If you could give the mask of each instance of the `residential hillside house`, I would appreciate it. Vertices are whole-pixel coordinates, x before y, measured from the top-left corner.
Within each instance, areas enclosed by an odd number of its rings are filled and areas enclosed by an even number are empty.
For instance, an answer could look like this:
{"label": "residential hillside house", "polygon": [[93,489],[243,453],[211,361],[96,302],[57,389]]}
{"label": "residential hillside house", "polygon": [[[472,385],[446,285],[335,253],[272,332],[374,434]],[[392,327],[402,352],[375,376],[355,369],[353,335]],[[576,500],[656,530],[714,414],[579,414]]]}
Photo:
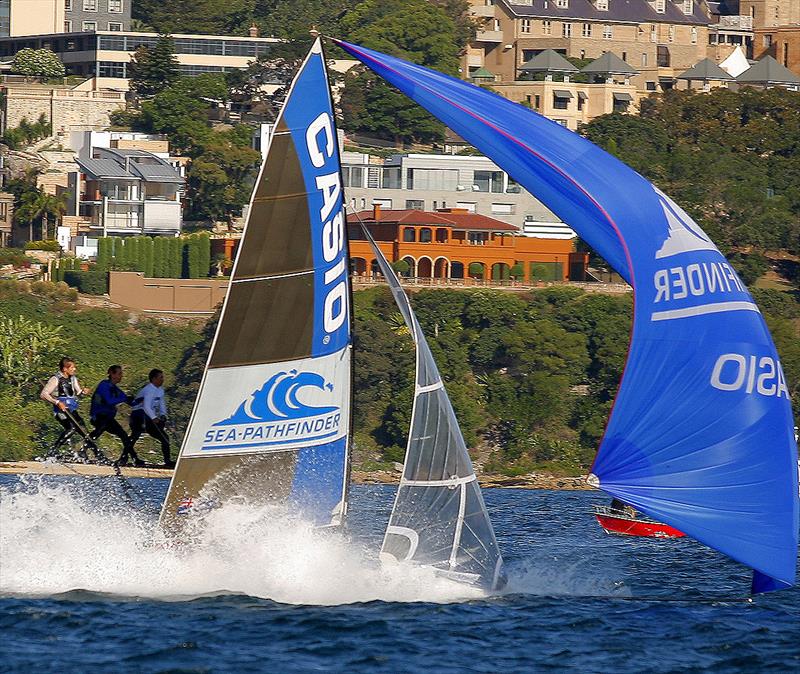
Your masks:
{"label": "residential hillside house", "polygon": [[364,210],[378,205],[385,211],[437,211],[443,209],[458,209],[464,212],[492,218],[510,225],[522,235],[572,239],[577,235],[540,202],[487,157],[468,155],[416,154],[397,154],[384,159],[375,156],[347,151],[342,153],[342,171],[346,198],[350,211]]}
{"label": "residential hillside house", "polygon": [[[55,51],[64,63],[67,74],[94,78],[93,87],[100,89],[116,89],[124,91],[128,89],[128,66],[136,49],[141,46],[154,46],[160,36],[151,33],[97,29],[93,30],[40,34],[24,37],[12,37],[0,38],[0,59],[12,58],[22,48],[40,49],[45,48]],[[279,40],[275,38],[232,36],[173,34],[172,38],[180,72],[186,75],[196,75],[204,73],[222,73],[247,67],[250,62],[267,53]]]}
{"label": "residential hillside house", "polygon": [[703,1],[693,0],[472,0],[472,13],[483,23],[464,57],[463,70],[467,78],[481,67],[493,74],[495,82],[512,82],[518,79],[522,66],[546,49],[552,49],[564,56],[579,59],[595,59],[611,51],[637,71],[632,81],[641,91],[657,91],[664,82],[671,84],[674,77],[706,57],[710,19]]}
{"label": "residential hillside house", "polygon": [[351,272],[357,276],[374,276],[379,268],[359,224],[364,223],[389,262],[405,261],[409,267],[405,275],[413,278],[461,281],[470,278],[500,281],[508,280],[512,277],[521,282],[585,280],[587,254],[575,252],[575,239],[551,239],[520,236],[517,228],[503,221],[455,208],[431,212],[413,209],[385,210],[377,205],[371,210],[348,215],[348,228],[350,243]]}
{"label": "residential hillside house", "polygon": [[116,147],[94,147],[89,156],[83,155],[75,159],[80,171],[70,175],[69,192],[72,196],[68,214],[79,218],[74,235],[91,234],[96,236],[117,235],[179,235],[181,230],[183,177],[164,159],[146,151]]}
{"label": "residential hillside house", "polygon": [[751,57],[753,52],[753,16],[741,13],[739,0],[722,0],[705,3],[708,8],[710,22],[709,27],[709,42],[706,56],[718,64],[727,58],[738,48]]}
{"label": "residential hillside house", "polygon": [[132,0],[0,0],[0,37],[37,35],[43,33],[53,33],[97,30],[122,31],[130,29]]}
{"label": "residential hillside house", "polygon": [[6,247],[12,244],[14,204],[14,195],[6,192],[0,192],[0,247]]}

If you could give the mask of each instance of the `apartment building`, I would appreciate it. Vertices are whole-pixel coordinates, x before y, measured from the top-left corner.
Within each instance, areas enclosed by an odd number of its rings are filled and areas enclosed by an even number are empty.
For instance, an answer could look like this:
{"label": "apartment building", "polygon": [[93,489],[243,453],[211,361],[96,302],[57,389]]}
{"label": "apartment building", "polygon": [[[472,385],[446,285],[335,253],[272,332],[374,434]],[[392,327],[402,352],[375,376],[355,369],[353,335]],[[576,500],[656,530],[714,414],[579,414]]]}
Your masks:
{"label": "apartment building", "polygon": [[671,83],[676,75],[693,66],[706,57],[710,20],[701,1],[691,0],[472,0],[472,13],[483,22],[464,58],[463,71],[467,77],[479,68],[484,68],[493,73],[496,82],[508,82],[518,80],[523,65],[545,49],[551,49],[567,57],[582,59],[596,59],[609,50],[638,71],[632,82],[641,90],[656,90],[662,80]]}
{"label": "apartment building", "polygon": [[182,216],[181,201],[184,179],[168,161],[150,152],[122,147],[118,141],[114,147],[95,147],[81,151],[75,160],[80,171],[70,174],[69,192],[72,197],[67,215],[79,217],[81,223],[76,234],[113,235],[179,235],[181,230]]}
{"label": "apartment building", "polygon": [[511,225],[524,236],[560,239],[573,239],[576,233],[487,157],[466,155],[400,154],[384,159],[365,154],[342,152],[342,170],[346,197],[350,211],[364,210],[377,206],[386,211],[396,210],[437,211],[444,209],[455,209],[471,214],[486,216]]}
{"label": "apartment building", "polygon": [[63,33],[69,33],[76,31],[90,31],[105,30],[115,32],[129,31],[131,26],[131,7],[134,0],[54,0],[65,5]]}
{"label": "apartment building", "polygon": [[[96,88],[128,89],[128,66],[137,47],[155,45],[158,39],[157,34],[103,29],[76,32],[73,25],[73,32],[42,34],[25,37],[0,38],[0,58],[11,57],[23,48],[41,49],[46,48],[56,52],[64,63],[68,74],[96,77]],[[275,38],[174,34],[172,38],[179,69],[184,75],[197,75],[203,73],[219,73],[246,68],[250,62],[269,51],[279,40]],[[103,3],[110,0],[96,0]]]}
{"label": "apartment building", "polygon": [[37,35],[44,33],[68,33],[74,31],[106,30],[113,31],[124,31],[130,29],[132,0],[0,0],[0,37],[11,37]]}

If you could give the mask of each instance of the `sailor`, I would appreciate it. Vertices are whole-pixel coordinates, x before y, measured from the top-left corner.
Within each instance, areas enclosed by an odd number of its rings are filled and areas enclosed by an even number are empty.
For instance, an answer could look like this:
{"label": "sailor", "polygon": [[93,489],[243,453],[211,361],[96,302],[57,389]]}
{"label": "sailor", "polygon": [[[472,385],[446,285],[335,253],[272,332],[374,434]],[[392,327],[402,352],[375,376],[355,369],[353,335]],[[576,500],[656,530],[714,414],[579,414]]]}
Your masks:
{"label": "sailor", "polygon": [[91,394],[91,389],[84,389],[80,384],[75,373],[77,369],[75,361],[67,356],[60,359],[58,372],[47,381],[40,394],[40,398],[52,405],[55,418],[64,429],[53,447],[52,454],[57,454],[60,448],[69,441],[76,432],[85,439],[85,444],[91,447],[98,457],[97,448],[85,432],[86,424],[78,412],[79,396]]}
{"label": "sailor", "polygon": [[118,437],[123,445],[123,452],[117,463],[121,465],[126,465],[129,455],[134,459],[134,465],[145,465],[138,458],[133,450],[131,439],[116,419],[117,407],[121,403],[133,404],[133,398],[121,390],[118,385],[123,377],[123,368],[119,365],[113,365],[108,368],[107,378],[98,384],[92,397],[90,414],[91,422],[95,429],[90,434],[91,439],[96,441],[104,432],[108,432]]}
{"label": "sailor", "polygon": [[167,468],[173,468],[175,463],[171,458],[169,440],[165,433],[166,419],[167,412],[163,387],[164,379],[164,372],[159,369],[152,369],[148,376],[150,382],[137,393],[130,420],[130,425],[132,433],[131,442],[133,447],[144,431],[160,442],[165,466]]}
{"label": "sailor", "polygon": [[613,498],[609,509],[616,514],[630,518],[635,519],[637,515],[635,508],[616,498]]}

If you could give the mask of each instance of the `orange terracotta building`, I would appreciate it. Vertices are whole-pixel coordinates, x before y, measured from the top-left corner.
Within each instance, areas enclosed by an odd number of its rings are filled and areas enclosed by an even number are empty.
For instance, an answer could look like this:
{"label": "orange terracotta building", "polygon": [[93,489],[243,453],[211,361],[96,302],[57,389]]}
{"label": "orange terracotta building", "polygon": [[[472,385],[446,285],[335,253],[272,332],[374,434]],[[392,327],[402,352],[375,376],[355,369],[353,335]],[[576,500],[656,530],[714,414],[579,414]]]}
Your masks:
{"label": "orange terracotta building", "polygon": [[512,277],[525,282],[546,281],[585,280],[588,255],[574,251],[574,239],[554,239],[520,236],[518,227],[489,217],[458,209],[429,212],[414,210],[383,210],[377,205],[373,210],[348,215],[350,244],[351,272],[357,275],[373,275],[378,269],[369,245],[358,226],[359,219],[366,225],[389,262],[406,261],[409,269],[403,275],[419,278],[506,280]]}

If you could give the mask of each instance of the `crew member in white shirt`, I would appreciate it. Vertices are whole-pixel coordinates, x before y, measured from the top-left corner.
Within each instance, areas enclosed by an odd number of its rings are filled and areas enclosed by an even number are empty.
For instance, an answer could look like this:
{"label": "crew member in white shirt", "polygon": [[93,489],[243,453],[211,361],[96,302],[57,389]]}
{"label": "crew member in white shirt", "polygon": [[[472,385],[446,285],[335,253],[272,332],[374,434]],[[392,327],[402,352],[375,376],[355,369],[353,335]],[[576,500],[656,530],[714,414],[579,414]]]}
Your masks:
{"label": "crew member in white shirt", "polygon": [[176,464],[171,458],[170,445],[169,440],[165,433],[166,418],[167,412],[163,387],[164,381],[164,372],[159,369],[152,369],[149,374],[149,383],[137,393],[130,420],[131,436],[131,445],[134,446],[144,431],[160,442],[164,460],[164,467],[173,468]]}

